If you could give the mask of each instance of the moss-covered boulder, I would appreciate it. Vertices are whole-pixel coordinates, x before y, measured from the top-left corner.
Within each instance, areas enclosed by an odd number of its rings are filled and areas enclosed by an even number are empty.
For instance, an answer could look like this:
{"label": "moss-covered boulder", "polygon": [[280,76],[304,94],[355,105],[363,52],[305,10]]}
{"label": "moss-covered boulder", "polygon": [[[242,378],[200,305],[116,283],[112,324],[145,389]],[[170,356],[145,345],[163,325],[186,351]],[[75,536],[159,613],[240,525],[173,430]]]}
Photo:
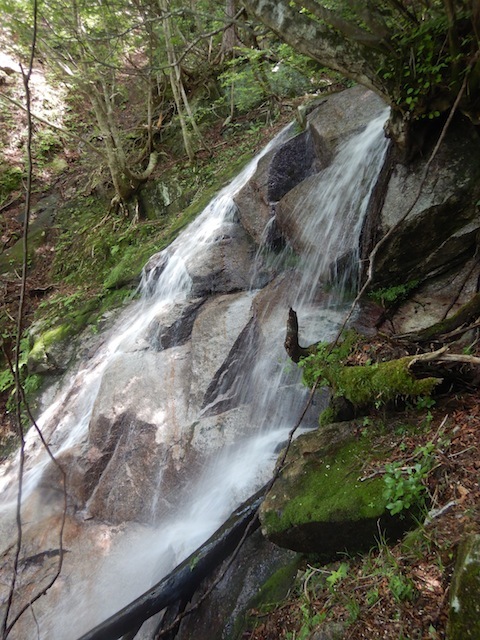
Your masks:
{"label": "moss-covered boulder", "polygon": [[325,557],[333,557],[338,552],[346,551],[354,552],[371,548],[379,534],[379,528],[389,535],[397,535],[404,527],[404,522],[387,513],[383,477],[377,476],[362,480],[364,463],[376,455],[381,455],[380,451],[373,452],[373,443],[370,436],[357,436],[355,423],[345,422],[331,424],[319,430],[301,436],[292,445],[283,470],[262,505],[260,516],[263,534],[272,542],[296,551],[318,553]]}
{"label": "moss-covered boulder", "polygon": [[66,369],[74,354],[75,343],[71,339],[71,328],[66,324],[61,324],[55,327],[36,334],[31,331],[31,335],[33,339],[33,345],[28,354],[27,366],[29,374],[46,373],[59,373]]}
{"label": "moss-covered boulder", "polygon": [[477,640],[480,636],[480,535],[472,535],[465,539],[460,546],[455,571],[452,582],[450,594],[450,608],[447,635],[448,640]]}

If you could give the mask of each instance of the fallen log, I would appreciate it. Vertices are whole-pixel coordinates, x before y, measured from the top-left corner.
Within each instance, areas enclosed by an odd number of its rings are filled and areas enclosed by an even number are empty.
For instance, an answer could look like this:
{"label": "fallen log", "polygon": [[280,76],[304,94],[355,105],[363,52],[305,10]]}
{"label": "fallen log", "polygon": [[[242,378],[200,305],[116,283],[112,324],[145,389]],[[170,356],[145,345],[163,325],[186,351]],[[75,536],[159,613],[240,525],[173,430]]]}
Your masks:
{"label": "fallen log", "polygon": [[410,361],[408,368],[416,378],[421,378],[431,376],[439,378],[451,384],[467,389],[477,389],[480,384],[480,358],[471,355],[447,352],[448,347],[443,347],[435,351],[416,355]]}
{"label": "fallen log", "polygon": [[79,640],[117,640],[128,633],[138,631],[143,622],[181,599],[190,598],[203,580],[235,550],[245,533],[252,534],[259,526],[257,513],[264,496],[265,486],[232,513],[226,523],[220,528],[198,549],[187,558],[174,570],[146,592],[124,608],[90,631],[82,636]]}

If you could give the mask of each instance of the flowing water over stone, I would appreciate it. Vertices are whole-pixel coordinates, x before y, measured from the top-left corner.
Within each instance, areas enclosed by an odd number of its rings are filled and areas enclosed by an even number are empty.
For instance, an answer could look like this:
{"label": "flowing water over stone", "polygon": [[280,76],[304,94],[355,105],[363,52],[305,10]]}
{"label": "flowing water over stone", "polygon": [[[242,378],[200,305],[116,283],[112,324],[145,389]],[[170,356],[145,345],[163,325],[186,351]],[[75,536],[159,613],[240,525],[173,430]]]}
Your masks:
{"label": "flowing water over stone", "polygon": [[[239,220],[234,198],[254,174],[260,158],[251,163],[168,249],[152,257],[144,269],[141,299],[128,308],[101,342],[94,356],[79,368],[38,422],[67,476],[68,513],[64,541],[66,552],[63,573],[50,592],[35,605],[36,623],[28,612],[11,638],[33,637],[37,621],[42,639],[74,640],[137,596],[201,544],[238,504],[269,479],[278,449],[302,411],[308,393],[299,383],[299,373],[290,367],[283,346],[288,306],[298,309],[306,342],[330,339],[335,334],[348,307],[341,294],[325,293],[321,282],[336,280],[340,289],[353,280],[358,260],[359,237],[369,200],[387,145],[381,129],[386,116],[382,105],[375,102],[373,122],[341,144],[332,162],[322,171],[319,162],[308,176],[298,176],[270,213],[277,211],[277,225],[297,255],[295,268],[286,268],[289,259],[266,247],[260,252]],[[28,598],[44,583],[47,568],[55,566],[62,501],[58,472],[43,451],[33,429],[27,441],[27,468],[23,491],[24,545],[19,582]],[[1,471],[0,529],[2,553],[12,546],[15,539],[16,464],[12,462]],[[280,153],[290,132],[283,132],[262,155]],[[303,428],[315,427],[319,408],[314,406],[306,417]],[[35,559],[46,550],[51,551],[51,565],[45,560],[39,570]],[[8,553],[3,575],[8,576]]]}

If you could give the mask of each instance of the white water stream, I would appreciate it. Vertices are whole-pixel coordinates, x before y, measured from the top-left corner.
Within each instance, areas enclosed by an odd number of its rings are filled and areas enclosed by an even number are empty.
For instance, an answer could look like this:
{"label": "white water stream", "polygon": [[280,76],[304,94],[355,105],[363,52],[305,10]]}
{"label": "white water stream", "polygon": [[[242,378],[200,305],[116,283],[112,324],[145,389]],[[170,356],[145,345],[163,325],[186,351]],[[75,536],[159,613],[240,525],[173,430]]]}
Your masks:
{"label": "white water stream", "polygon": [[[303,324],[302,335],[306,342],[329,339],[341,323],[347,304],[330,299],[329,305],[320,310],[315,300],[320,283],[336,258],[348,252],[358,264],[358,243],[367,205],[387,147],[382,128],[386,115],[382,114],[362,132],[344,144],[330,166],[320,174],[305,200],[298,203],[298,215],[310,242],[292,279],[279,286],[278,300],[263,305],[264,291],[250,291],[238,296],[230,314],[234,316],[241,305],[251,305],[253,315],[261,326],[260,338],[252,340],[252,351],[242,354],[245,359],[236,383],[222,390],[221,383],[213,404],[229,394],[234,395],[248,429],[215,452],[208,454],[192,475],[180,496],[167,496],[176,508],[160,510],[156,506],[162,496],[151,496],[155,525],[102,526],[104,554],[92,562],[85,561],[85,572],[59,580],[52,596],[52,609],[44,608],[37,611],[40,638],[51,640],[74,640],[126,604],[157,581],[203,542],[225,519],[232,510],[267,480],[274,464],[276,448],[285,438],[301,411],[306,393],[298,385],[298,373],[286,371],[287,358],[283,349],[287,306],[295,307]],[[218,230],[235,216],[234,196],[254,173],[260,155],[207,206],[205,210],[149,268],[142,281],[143,298],[127,309],[90,360],[71,377],[38,422],[55,455],[61,457],[87,441],[92,412],[106,371],[120,358],[142,348],[146,333],[152,322],[172,314],[172,310],[193,295],[188,265],[203,259],[214,243]],[[26,519],[44,518],[46,507],[42,502],[35,507],[36,491],[50,462],[33,430],[28,434],[24,491]],[[15,533],[16,461],[12,460],[0,470],[0,526],[2,551],[13,542]],[[202,418],[202,414],[185,416],[178,407],[178,419],[186,428]],[[162,352],[164,359],[179,358],[177,349],[171,348]],[[284,131],[262,154],[289,137]],[[168,425],[160,425],[162,413],[159,409],[159,429],[164,438]]]}

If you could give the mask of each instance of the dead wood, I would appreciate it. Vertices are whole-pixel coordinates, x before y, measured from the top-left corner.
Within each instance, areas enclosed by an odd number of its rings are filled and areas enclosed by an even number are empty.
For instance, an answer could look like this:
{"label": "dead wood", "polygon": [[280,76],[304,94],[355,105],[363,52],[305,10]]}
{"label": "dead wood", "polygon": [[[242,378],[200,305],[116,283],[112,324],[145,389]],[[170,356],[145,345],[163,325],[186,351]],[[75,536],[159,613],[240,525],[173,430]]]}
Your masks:
{"label": "dead wood", "polygon": [[130,631],[136,632],[145,621],[169,606],[181,601],[190,599],[202,581],[234,551],[249,526],[248,534],[253,533],[259,526],[257,513],[266,488],[262,488],[231,515],[227,522],[202,545],[175,569],[158,583],[131,603],[83,636],[78,640],[116,640],[127,634],[131,637]]}
{"label": "dead wood", "polygon": [[303,358],[311,354],[312,352],[312,347],[304,348],[299,345],[298,335],[299,331],[297,313],[290,307],[287,322],[287,331],[284,345],[287,353],[293,362],[298,363]]}

